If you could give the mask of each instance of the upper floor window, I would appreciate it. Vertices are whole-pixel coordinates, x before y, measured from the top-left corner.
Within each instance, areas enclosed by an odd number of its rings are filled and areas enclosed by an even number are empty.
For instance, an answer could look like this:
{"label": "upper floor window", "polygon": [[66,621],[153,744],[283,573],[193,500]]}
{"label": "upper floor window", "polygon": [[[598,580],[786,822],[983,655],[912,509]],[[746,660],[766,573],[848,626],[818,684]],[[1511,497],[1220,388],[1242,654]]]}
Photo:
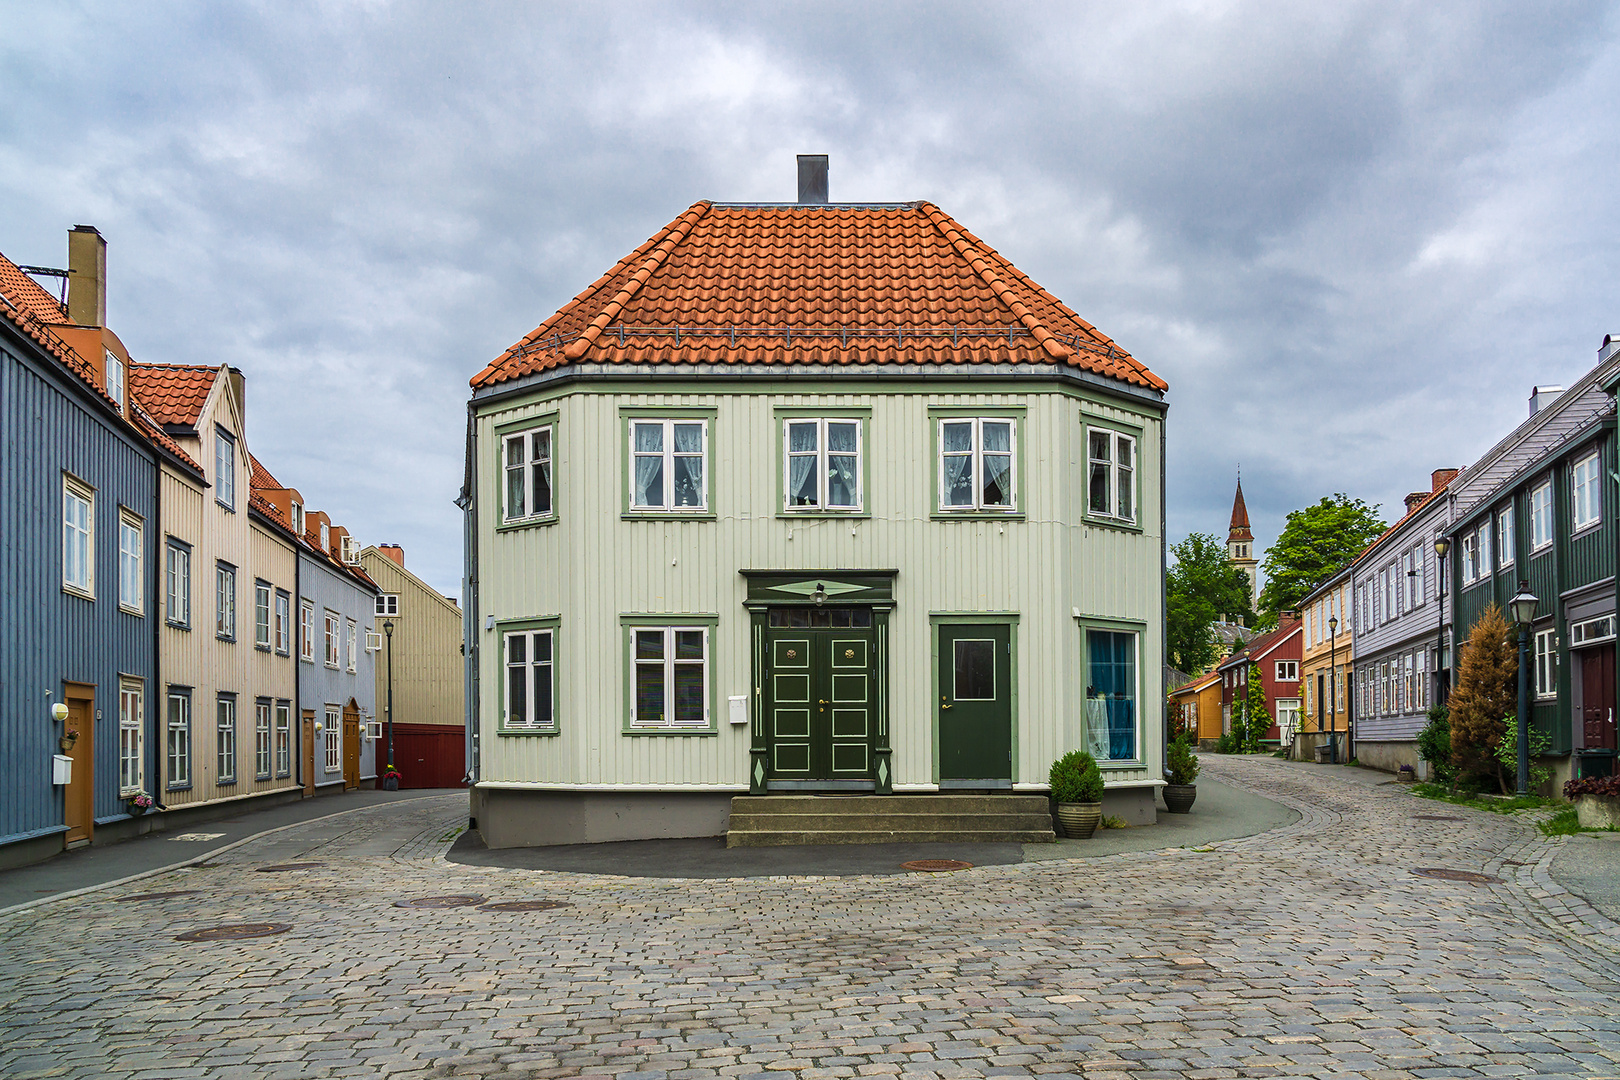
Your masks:
{"label": "upper floor window", "polygon": [[167,543],[166,556],[166,594],[167,622],[179,627],[190,628],[191,579],[190,572],[191,552],[189,547],[172,539]]}
{"label": "upper floor window", "polygon": [[1492,522],[1488,520],[1479,526],[1476,532],[1476,549],[1478,556],[1478,573],[1480,577],[1487,577],[1492,574],[1494,567],[1492,556]]}
{"label": "upper floor window", "polygon": [[630,505],[634,511],[706,511],[708,507],[706,462],[708,445],[706,420],[638,419],[630,423],[632,455]]}
{"label": "upper floor window", "polygon": [[547,425],[532,430],[506,436],[503,441],[505,485],[504,521],[511,522],[541,519],[553,514],[553,426]]}
{"label": "upper floor window", "polygon": [[355,620],[351,619],[347,621],[346,653],[346,670],[350,673],[355,673],[357,669],[358,627]]}
{"label": "upper floor window", "polygon": [[1535,667],[1534,686],[1536,697],[1555,697],[1557,693],[1557,675],[1558,653],[1555,627],[1535,632],[1534,638],[1534,659]]}
{"label": "upper floor window", "polygon": [[1478,546],[1478,534],[1471,531],[1461,537],[1460,547],[1461,569],[1461,578],[1464,583],[1469,583],[1477,579],[1480,573],[1480,568]]}
{"label": "upper floor window", "polygon": [[215,434],[215,497],[218,502],[229,509],[235,509],[235,463],[234,438],[216,427]]}
{"label": "upper floor window", "polygon": [[254,606],[255,626],[255,647],[267,650],[271,647],[272,624],[271,619],[272,589],[270,584],[261,580],[255,582],[255,602]]}
{"label": "upper floor window", "polygon": [[111,351],[106,351],[106,387],[108,395],[123,409],[125,401],[125,371],[123,361]]}
{"label": "upper floor window", "polygon": [[293,500],[290,504],[292,527],[297,536],[301,538],[305,535],[306,527],[305,516],[303,504]]}
{"label": "upper floor window", "polygon": [[860,510],[862,505],[861,474],[861,422],[857,419],[822,419],[806,418],[784,420],[784,489],[786,510]]}
{"label": "upper floor window", "polygon": [[1424,567],[1421,549],[1415,549],[1405,554],[1403,566],[1407,598],[1406,607],[1409,612],[1421,605],[1423,598],[1423,573]]}
{"label": "upper floor window", "polygon": [[314,609],[312,601],[306,599],[301,601],[300,610],[300,638],[299,647],[300,659],[307,662],[313,662]]}
{"label": "upper floor window", "polygon": [[74,478],[64,475],[63,502],[63,584],[66,589],[89,596],[93,596],[94,574],[94,490]]}
{"label": "upper floor window", "polygon": [[1552,540],[1552,485],[1550,481],[1544,481],[1533,489],[1530,496],[1531,520],[1531,550],[1536,551],[1550,544]]}
{"label": "upper floor window", "polygon": [[1577,531],[1597,523],[1600,515],[1600,486],[1601,471],[1599,455],[1595,452],[1576,463],[1572,471],[1572,531]]}
{"label": "upper floor window", "polygon": [[375,597],[375,614],[379,616],[399,616],[399,594],[388,594],[384,593]]}
{"label": "upper floor window", "polygon": [[971,510],[1012,511],[1016,509],[1015,442],[1016,435],[1014,421],[1009,418],[942,418],[939,422],[939,506],[941,510]]}
{"label": "upper floor window", "polygon": [[320,547],[323,553],[330,554],[331,543],[330,534],[330,524],[324,521],[320,525],[319,533]]}
{"label": "upper floor window", "polygon": [[220,638],[234,640],[236,635],[236,568],[228,564],[222,562],[216,564],[216,633]]}
{"label": "upper floor window", "polygon": [[1275,677],[1277,681],[1299,681],[1299,666],[1297,661],[1286,660],[1276,662]]}
{"label": "upper floor window", "polygon": [[275,598],[274,647],[276,652],[284,656],[290,653],[291,630],[290,625],[290,594],[283,590],[277,590]]}
{"label": "upper floor window", "polygon": [[343,563],[357,566],[360,562],[360,546],[351,535],[343,535],[340,541],[340,558]]}
{"label": "upper floor window", "polygon": [[1132,522],[1136,520],[1135,492],[1136,440],[1131,436],[1103,429],[1091,428],[1088,434],[1088,496],[1087,509],[1090,514]]}
{"label": "upper floor window", "polygon": [[1502,509],[1496,517],[1495,543],[1499,568],[1511,566],[1514,562],[1516,557],[1515,530],[1515,512],[1511,504]]}
{"label": "upper floor window", "polygon": [[144,605],[144,574],[143,521],[128,510],[121,510],[119,520],[119,603],[122,608],[136,614],[142,613]]}
{"label": "upper floor window", "polygon": [[324,617],[324,637],[325,653],[324,660],[327,667],[335,668],[339,666],[340,647],[339,643],[340,631],[340,618],[337,613],[327,610]]}

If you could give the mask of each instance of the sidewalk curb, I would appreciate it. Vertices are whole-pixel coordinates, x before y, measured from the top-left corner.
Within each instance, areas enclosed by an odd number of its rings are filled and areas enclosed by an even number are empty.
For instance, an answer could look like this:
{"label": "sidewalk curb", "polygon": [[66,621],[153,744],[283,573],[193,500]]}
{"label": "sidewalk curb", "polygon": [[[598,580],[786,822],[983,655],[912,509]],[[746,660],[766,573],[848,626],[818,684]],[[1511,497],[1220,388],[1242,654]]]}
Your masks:
{"label": "sidewalk curb", "polygon": [[[215,857],[257,840],[286,830],[399,802],[417,801],[415,798],[374,803],[367,806],[356,807],[268,829],[179,861],[149,870],[77,889],[58,893],[0,909],[0,917],[46,905],[62,900],[85,895],[178,870]],[[424,799],[439,798],[444,796],[420,796]]]}

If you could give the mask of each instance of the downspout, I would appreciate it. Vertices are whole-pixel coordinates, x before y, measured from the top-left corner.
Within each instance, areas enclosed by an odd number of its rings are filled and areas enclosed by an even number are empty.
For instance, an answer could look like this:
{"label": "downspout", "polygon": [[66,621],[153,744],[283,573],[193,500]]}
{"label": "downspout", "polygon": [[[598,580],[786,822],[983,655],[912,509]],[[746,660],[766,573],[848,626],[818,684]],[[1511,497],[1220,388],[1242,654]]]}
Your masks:
{"label": "downspout", "polygon": [[293,543],[294,564],[295,568],[293,595],[289,603],[289,630],[292,636],[290,652],[295,678],[293,728],[297,734],[295,754],[297,767],[294,772],[301,798],[305,797],[308,778],[304,776],[306,756],[303,744],[303,733],[301,635],[303,631],[301,612],[301,580],[302,560],[299,545],[300,538]]}
{"label": "downspout", "polygon": [[480,736],[479,633],[480,603],[476,496],[477,474],[475,405],[469,400],[465,446],[464,486],[455,503],[463,512],[464,546],[464,618],[463,635],[465,750],[467,761],[466,778],[470,786],[475,786],[480,778]]}
{"label": "downspout", "polygon": [[1169,711],[1166,706],[1167,692],[1164,686],[1164,673],[1167,657],[1167,534],[1166,487],[1167,467],[1166,456],[1167,440],[1166,436],[1168,403],[1160,419],[1160,483],[1159,487],[1161,560],[1160,565],[1160,651],[1161,693],[1160,697],[1161,723],[1164,733],[1161,743],[1160,760],[1161,780],[1163,771],[1163,764],[1169,741]]}
{"label": "downspout", "polygon": [[153,632],[152,693],[148,699],[152,704],[147,708],[148,727],[152,735],[149,754],[152,771],[148,774],[157,778],[152,795],[154,809],[161,812],[167,809],[162,802],[162,793],[166,785],[161,770],[165,759],[162,739],[168,698],[162,677],[161,648],[163,630],[166,620],[166,593],[163,588],[166,569],[167,543],[164,539],[162,509],[163,464],[161,454],[154,446],[153,457],[155,472],[153,514],[157,555],[152,561]]}

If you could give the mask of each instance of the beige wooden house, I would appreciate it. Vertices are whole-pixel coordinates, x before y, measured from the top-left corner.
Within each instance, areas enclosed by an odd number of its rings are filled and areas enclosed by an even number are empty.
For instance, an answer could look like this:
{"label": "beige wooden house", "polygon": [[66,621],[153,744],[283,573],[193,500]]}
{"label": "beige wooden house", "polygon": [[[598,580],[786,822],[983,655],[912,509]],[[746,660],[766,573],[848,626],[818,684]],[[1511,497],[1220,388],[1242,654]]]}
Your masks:
{"label": "beige wooden house", "polygon": [[1106,770],[1108,813],[1150,824],[1162,778],[1163,427],[1165,382],[931,203],[817,203],[813,182],[797,204],[695,204],[473,378],[468,464],[468,623],[477,827],[491,846],[724,833],[734,794],[1044,792],[1050,763],[1071,748],[1091,749]]}

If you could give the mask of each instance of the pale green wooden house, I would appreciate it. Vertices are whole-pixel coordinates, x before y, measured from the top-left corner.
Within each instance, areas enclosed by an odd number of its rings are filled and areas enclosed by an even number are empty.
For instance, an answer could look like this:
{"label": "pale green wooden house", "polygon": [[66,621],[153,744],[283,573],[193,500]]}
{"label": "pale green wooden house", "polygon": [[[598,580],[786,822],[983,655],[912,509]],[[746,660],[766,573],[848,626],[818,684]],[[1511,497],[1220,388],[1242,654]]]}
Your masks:
{"label": "pale green wooden house", "polygon": [[1150,823],[1162,778],[1163,380],[930,203],[832,204],[801,193],[800,203],[694,205],[473,378],[467,463],[469,724],[474,819],[490,847],[724,833],[736,794],[1044,792],[1051,761],[1071,748],[1091,749],[1105,769],[1107,813]]}

